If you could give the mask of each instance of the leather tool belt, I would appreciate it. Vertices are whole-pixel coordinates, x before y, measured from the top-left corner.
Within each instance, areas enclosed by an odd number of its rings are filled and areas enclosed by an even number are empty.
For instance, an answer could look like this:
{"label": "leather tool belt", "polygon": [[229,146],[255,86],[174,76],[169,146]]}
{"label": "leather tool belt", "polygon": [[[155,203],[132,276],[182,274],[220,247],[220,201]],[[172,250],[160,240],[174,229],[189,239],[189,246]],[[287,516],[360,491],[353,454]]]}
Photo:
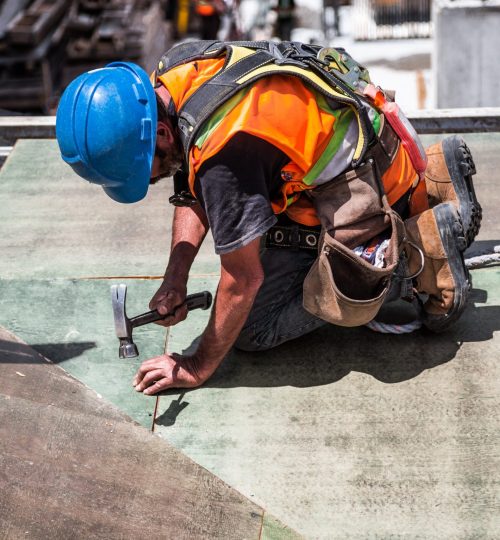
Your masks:
{"label": "leather tool belt", "polygon": [[[304,282],[303,304],[305,309],[319,318],[340,326],[357,326],[365,324],[374,318],[388,295],[393,274],[398,264],[405,234],[403,222],[399,216],[388,204],[381,178],[395,157],[400,141],[389,124],[385,123],[378,142],[368,151],[364,163],[307,192],[311,198],[322,226],[322,234],[319,244],[318,257],[311,268]],[[355,248],[362,246],[382,233],[390,240],[385,251],[383,267],[377,267],[363,259],[354,252]]]}
{"label": "leather tool belt", "polygon": [[272,227],[266,232],[265,243],[266,248],[308,249],[307,250],[317,251],[321,231],[317,230],[303,228],[298,225],[284,226],[277,225]]}

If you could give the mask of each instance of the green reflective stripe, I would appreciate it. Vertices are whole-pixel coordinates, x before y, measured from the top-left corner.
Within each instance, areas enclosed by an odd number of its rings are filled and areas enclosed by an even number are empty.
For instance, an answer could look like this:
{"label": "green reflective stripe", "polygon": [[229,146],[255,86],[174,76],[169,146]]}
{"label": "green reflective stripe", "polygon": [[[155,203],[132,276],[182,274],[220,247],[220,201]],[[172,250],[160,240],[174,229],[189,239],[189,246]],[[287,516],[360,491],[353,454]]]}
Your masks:
{"label": "green reflective stripe", "polygon": [[[334,132],[327,146],[317,161],[305,176],[303,182],[307,185],[311,185],[333,159],[344,137],[351,122],[356,118],[357,114],[352,108],[345,108],[338,110],[333,110],[324,95],[316,92],[315,95],[319,108],[335,117]],[[372,108],[373,118],[371,121],[376,134],[378,134],[380,127],[380,115],[376,109]]]}
{"label": "green reflective stripe", "polygon": [[207,139],[218,127],[228,113],[241,102],[251,89],[250,86],[241,90],[214,112],[209,119],[200,129],[199,135],[194,145],[200,149]]}
{"label": "green reflective stripe", "polygon": [[287,207],[290,206],[295,200],[295,196],[293,196],[288,198],[287,199],[286,205]]}
{"label": "green reflective stripe", "polygon": [[373,108],[374,113],[374,117],[372,121],[373,129],[374,127],[374,131],[378,136],[379,134],[379,133],[381,125],[380,114],[374,109]]}
{"label": "green reflective stripe", "polygon": [[[324,111],[330,114],[335,115],[336,110],[332,108],[323,94],[316,92],[315,95],[317,102],[318,106]],[[372,106],[369,115],[374,117],[371,120],[372,125],[376,134],[378,134],[381,126],[381,122],[380,118],[381,114]]]}
{"label": "green reflective stripe", "polygon": [[311,185],[314,181],[332,160],[337,152],[343,140],[349,126],[356,117],[352,109],[342,109],[342,110],[330,112],[336,119],[334,126],[334,132],[327,146],[317,161],[305,176],[303,180],[306,185]]}
{"label": "green reflective stripe", "polygon": [[334,114],[335,113],[335,109],[334,109],[329,105],[325,95],[314,90],[313,91],[318,107],[324,111],[330,114]]}

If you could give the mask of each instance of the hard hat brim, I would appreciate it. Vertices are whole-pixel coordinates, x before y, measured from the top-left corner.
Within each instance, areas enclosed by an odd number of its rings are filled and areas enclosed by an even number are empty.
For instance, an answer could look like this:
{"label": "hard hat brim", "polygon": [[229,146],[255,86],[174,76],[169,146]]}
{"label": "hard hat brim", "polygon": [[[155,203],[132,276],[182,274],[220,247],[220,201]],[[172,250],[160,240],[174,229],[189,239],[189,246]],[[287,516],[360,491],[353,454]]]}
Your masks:
{"label": "hard hat brim", "polygon": [[133,178],[129,179],[126,184],[114,187],[108,186],[103,186],[103,189],[106,194],[114,200],[121,203],[134,203],[143,199],[147,194],[150,182],[150,168],[148,164],[144,164],[143,170]]}

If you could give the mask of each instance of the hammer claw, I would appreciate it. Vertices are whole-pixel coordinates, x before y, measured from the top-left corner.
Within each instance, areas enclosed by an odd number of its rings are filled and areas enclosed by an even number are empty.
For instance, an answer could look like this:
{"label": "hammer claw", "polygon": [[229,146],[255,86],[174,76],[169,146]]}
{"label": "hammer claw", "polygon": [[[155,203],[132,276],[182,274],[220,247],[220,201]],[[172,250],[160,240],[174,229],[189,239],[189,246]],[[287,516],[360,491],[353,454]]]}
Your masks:
{"label": "hammer claw", "polygon": [[[168,315],[160,315],[156,309],[129,319],[126,314],[126,300],[127,286],[123,284],[111,286],[111,291],[112,303],[116,334],[120,341],[119,354],[120,358],[130,358],[138,356],[138,350],[132,339],[133,328],[154,322],[164,318]],[[207,291],[186,296],[185,303],[188,310],[199,309],[208,309],[212,302],[212,295]]]}
{"label": "hammer claw", "polygon": [[127,287],[124,283],[119,285],[113,285],[111,288],[112,303],[116,335],[120,338],[125,338],[129,337],[126,312],[125,306],[127,290]]}

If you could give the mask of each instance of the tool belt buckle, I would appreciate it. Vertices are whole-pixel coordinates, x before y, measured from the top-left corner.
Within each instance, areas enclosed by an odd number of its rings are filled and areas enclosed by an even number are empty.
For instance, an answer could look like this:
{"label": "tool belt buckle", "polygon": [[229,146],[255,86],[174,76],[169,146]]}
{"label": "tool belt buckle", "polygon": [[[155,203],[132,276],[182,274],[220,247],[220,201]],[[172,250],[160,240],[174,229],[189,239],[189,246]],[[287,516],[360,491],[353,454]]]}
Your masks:
{"label": "tool belt buckle", "polygon": [[313,250],[317,250],[320,235],[319,231],[304,229],[298,225],[286,226],[274,226],[270,228],[266,235],[266,240],[265,244],[267,248],[287,248],[296,251],[302,249]]}

